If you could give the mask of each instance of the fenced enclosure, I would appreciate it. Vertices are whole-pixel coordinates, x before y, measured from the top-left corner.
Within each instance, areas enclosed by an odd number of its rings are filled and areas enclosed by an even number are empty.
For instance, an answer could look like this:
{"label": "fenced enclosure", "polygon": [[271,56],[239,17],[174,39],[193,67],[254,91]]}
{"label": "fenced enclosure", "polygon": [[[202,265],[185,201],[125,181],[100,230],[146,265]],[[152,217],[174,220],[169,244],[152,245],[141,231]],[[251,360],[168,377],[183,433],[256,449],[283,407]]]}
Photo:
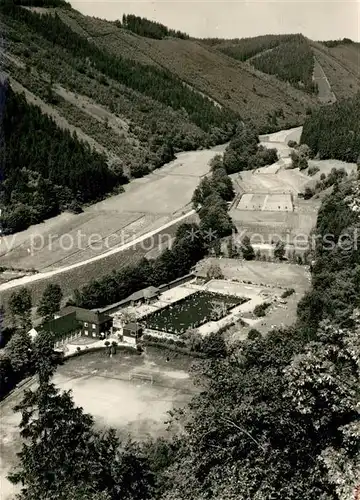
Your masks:
{"label": "fenced enclosure", "polygon": [[152,386],[154,379],[153,381],[153,376],[151,373],[143,372],[130,372],[128,378],[129,378],[129,382],[138,381],[145,382],[149,382]]}

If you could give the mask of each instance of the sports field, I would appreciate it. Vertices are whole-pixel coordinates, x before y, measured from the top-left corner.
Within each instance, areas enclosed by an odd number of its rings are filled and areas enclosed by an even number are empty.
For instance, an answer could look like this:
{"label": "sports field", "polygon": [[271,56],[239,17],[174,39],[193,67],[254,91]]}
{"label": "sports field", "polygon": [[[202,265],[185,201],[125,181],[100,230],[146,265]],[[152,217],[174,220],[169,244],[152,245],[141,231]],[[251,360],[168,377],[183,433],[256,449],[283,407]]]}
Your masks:
{"label": "sports field", "polygon": [[[133,438],[142,440],[150,436],[168,436],[167,426],[164,422],[168,418],[167,412],[174,408],[185,405],[196,391],[189,374],[190,367],[194,360],[176,353],[149,348],[143,356],[120,353],[110,358],[101,353],[93,353],[69,360],[64,365],[59,367],[54,379],[57,386],[64,390],[72,389],[75,403],[94,416],[96,425],[116,428],[119,433],[130,434]],[[20,450],[21,442],[17,427],[21,416],[13,413],[13,406],[19,402],[24,394],[22,388],[0,403],[1,432],[0,437],[0,500],[13,500],[15,490],[5,477],[16,461],[16,452]],[[151,375],[148,380],[136,376],[136,374]]]}
{"label": "sports field", "polygon": [[266,194],[259,194],[245,193],[241,198],[237,206],[237,210],[244,210],[267,211],[284,211],[289,212],[293,211],[293,205],[292,198],[290,194],[278,194],[274,193]]}

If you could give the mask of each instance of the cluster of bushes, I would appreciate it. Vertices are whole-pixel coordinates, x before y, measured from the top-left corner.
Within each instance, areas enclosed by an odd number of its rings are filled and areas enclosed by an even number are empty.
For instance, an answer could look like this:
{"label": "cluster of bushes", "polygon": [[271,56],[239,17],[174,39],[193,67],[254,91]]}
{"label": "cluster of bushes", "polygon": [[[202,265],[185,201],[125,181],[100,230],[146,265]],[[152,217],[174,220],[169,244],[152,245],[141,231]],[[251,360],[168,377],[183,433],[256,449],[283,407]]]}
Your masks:
{"label": "cluster of bushes", "polygon": [[274,163],[278,160],[277,149],[268,149],[263,146],[259,146],[259,140],[257,131],[250,124],[239,123],[236,132],[225,151],[223,158],[223,164],[228,174],[236,173],[244,170],[248,170],[263,167]]}
{"label": "cluster of bushes", "polygon": [[360,95],[358,94],[351,98],[340,101],[331,106],[327,106],[313,112],[310,116],[306,118],[303,128],[301,139],[301,144],[307,144],[316,155],[321,159],[336,159],[348,162],[356,163],[360,158],[360,122],[359,118],[360,110]]}
{"label": "cluster of bushes", "polygon": [[266,314],[266,310],[270,307],[270,303],[267,303],[265,302],[256,306],[255,307],[253,312],[256,317],[264,317]]}
{"label": "cluster of bushes", "polygon": [[149,334],[144,334],[141,340],[144,345],[163,346],[165,347],[174,346],[181,348],[186,348],[187,346],[186,342],[184,340],[173,338],[165,337],[161,337]]}
{"label": "cluster of bushes", "polygon": [[308,172],[307,172],[309,176],[313,176],[317,174],[316,173],[320,171],[320,168],[316,166],[312,166],[308,168]]}
{"label": "cluster of bushes", "polygon": [[173,30],[158,22],[151,21],[145,18],[144,18],[130,14],[128,15],[124,14],[122,18],[122,23],[118,20],[114,22],[117,26],[122,27],[139,35],[145,37],[156,39],[162,39],[168,37],[174,37],[182,39],[188,39],[189,35],[180,31]]}
{"label": "cluster of bushes", "polygon": [[290,157],[292,161],[290,168],[298,168],[301,170],[305,170],[308,166],[308,160],[314,156],[310,148],[305,144],[300,145],[294,144],[294,150],[290,152]]}
{"label": "cluster of bushes", "polygon": [[342,180],[348,176],[344,168],[339,169],[333,168],[330,173],[326,176],[323,172],[320,177],[320,180],[317,181],[313,189],[308,186],[305,188],[304,195],[304,199],[310,199],[316,194],[330,187],[338,184]]}
{"label": "cluster of bushes", "polygon": [[283,298],[284,299],[294,294],[295,293],[295,289],[293,288],[291,288],[286,290],[282,293],[281,298]]}

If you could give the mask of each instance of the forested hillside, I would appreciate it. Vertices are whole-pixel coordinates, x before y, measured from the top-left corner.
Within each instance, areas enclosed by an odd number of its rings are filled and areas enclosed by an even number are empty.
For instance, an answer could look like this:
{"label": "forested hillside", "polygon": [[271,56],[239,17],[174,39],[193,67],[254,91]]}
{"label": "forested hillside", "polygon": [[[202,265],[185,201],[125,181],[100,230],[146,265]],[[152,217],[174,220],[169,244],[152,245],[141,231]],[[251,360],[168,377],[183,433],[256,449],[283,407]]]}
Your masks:
{"label": "forested hillside", "polygon": [[175,38],[160,40],[136,36],[126,30],[106,21],[83,16],[75,11],[59,11],[59,16],[72,30],[89,39],[103,51],[109,51],[114,55],[167,70],[184,82],[188,89],[208,96],[225,109],[233,110],[244,119],[250,119],[263,130],[272,126],[268,115],[277,112],[282,108],[285,116],[279,120],[279,126],[290,127],[299,123],[307,108],[316,104],[315,99],[308,94],[289,86],[274,77],[260,73],[253,68],[195,40],[186,40]]}
{"label": "forested hillside", "polygon": [[332,158],[349,162],[358,162],[360,159],[360,122],[359,118],[360,108],[360,94],[351,99],[345,100],[315,112],[306,119],[301,138],[301,142],[308,145],[316,155],[317,153],[321,159],[328,159]]}
{"label": "forested hillside", "polygon": [[255,37],[232,40],[214,39],[202,39],[201,41],[232,57],[241,61],[245,61],[264,51],[272,49],[283,43],[293,39],[295,35],[265,35]]}
{"label": "forested hillside", "polygon": [[212,104],[210,100],[192,91],[183,85],[181,81],[167,71],[150,66],[146,66],[100,50],[91,42],[80,36],[63,23],[58,15],[46,15],[28,11],[16,6],[3,6],[3,12],[12,18],[21,22],[30,29],[41,35],[55,46],[59,46],[69,52],[70,56],[76,57],[79,61],[87,62],[87,66],[92,68],[128,87],[140,92],[175,109],[184,109],[188,113],[190,120],[204,130],[209,132],[214,126],[219,128],[228,126],[234,118],[230,111],[220,109]]}
{"label": "forested hillside", "polygon": [[6,147],[2,165],[0,192],[2,209],[1,225],[5,232],[13,232],[22,230],[49,217],[56,215],[66,208],[74,209],[82,204],[100,199],[118,185],[126,181],[120,170],[117,175],[109,169],[106,159],[66,131],[59,129],[49,117],[43,114],[37,106],[29,105],[23,96],[14,93],[6,81],[0,84],[0,92],[2,99],[6,96],[1,125],[4,143]]}
{"label": "forested hillside", "polygon": [[259,55],[251,61],[256,68],[266,73],[273,74],[282,80],[287,81],[298,87],[304,88],[309,92],[317,92],[313,84],[312,79],[314,64],[314,58],[310,46],[306,40],[302,35],[297,35],[290,40],[283,43],[271,50]]}

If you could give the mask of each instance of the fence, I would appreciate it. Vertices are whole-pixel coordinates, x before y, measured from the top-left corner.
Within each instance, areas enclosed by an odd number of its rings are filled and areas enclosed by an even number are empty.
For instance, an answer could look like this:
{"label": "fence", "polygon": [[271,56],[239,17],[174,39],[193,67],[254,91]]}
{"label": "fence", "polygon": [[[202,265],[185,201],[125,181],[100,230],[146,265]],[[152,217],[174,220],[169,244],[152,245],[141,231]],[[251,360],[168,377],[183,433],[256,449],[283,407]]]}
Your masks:
{"label": "fence", "polygon": [[149,373],[142,372],[138,372],[136,373],[129,373],[129,381],[138,380],[147,381],[151,383],[152,386],[153,382],[153,375]]}

